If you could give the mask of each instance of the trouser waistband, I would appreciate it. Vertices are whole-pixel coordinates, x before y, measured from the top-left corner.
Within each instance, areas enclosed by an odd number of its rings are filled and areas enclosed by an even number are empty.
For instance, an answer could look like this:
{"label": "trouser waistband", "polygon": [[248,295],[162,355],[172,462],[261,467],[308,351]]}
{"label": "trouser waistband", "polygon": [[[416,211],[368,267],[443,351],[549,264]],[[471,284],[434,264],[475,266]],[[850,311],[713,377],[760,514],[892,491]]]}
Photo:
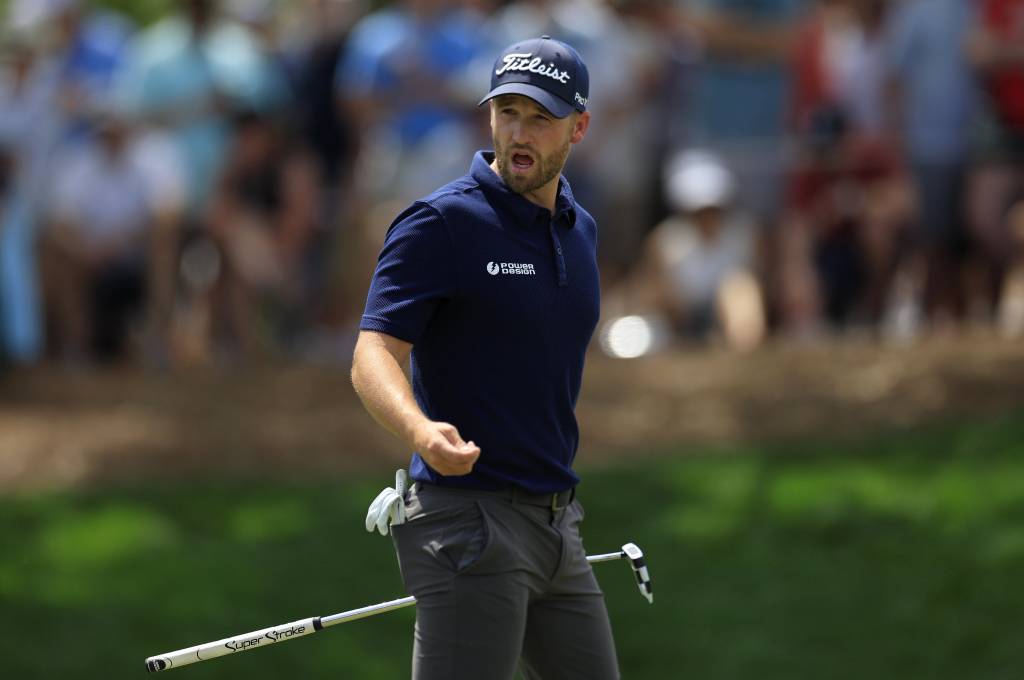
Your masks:
{"label": "trouser waistband", "polygon": [[513,486],[497,490],[465,489],[461,488],[436,485],[417,481],[417,485],[426,486],[447,491],[458,492],[502,498],[511,502],[548,508],[554,511],[562,510],[572,503],[575,497],[575,487],[557,492],[537,494],[526,491],[519,487]]}

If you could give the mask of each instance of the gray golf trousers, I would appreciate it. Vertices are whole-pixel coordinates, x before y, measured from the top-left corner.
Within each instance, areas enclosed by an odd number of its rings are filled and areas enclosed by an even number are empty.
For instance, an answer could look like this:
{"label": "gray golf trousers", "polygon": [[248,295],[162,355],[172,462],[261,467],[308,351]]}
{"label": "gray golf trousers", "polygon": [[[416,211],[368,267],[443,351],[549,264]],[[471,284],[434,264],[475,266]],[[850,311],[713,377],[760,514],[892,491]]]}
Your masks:
{"label": "gray golf trousers", "polygon": [[417,598],[412,677],[416,680],[511,680],[518,668],[526,679],[563,680],[616,680],[620,675],[609,619],[602,594],[586,557],[578,529],[585,514],[578,500],[559,510],[527,503],[505,494],[459,490],[417,483],[405,495],[407,522],[391,528],[406,591]]}

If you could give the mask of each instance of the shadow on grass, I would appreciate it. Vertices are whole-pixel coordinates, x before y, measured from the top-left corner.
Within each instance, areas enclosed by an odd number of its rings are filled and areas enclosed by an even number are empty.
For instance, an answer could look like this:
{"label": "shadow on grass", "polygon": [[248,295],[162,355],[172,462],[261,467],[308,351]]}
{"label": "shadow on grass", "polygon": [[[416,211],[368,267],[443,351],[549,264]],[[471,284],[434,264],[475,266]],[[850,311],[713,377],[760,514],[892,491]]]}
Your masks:
{"label": "shadow on grass", "polygon": [[[1024,597],[1019,586],[1024,567],[1024,425],[1019,417],[876,436],[836,446],[820,441],[677,456],[669,451],[638,456],[635,464],[584,473],[585,535],[590,552],[607,552],[632,539],[645,548],[655,580],[655,606],[649,607],[637,594],[626,566],[615,563],[596,567],[611,608],[624,678],[1011,678],[1024,668],[1024,646],[1020,641]],[[389,475],[376,480],[185,484],[0,498],[0,646],[7,678],[53,677],[66,672],[89,678],[140,678],[146,656],[296,619],[341,611],[403,595],[389,540],[361,528],[366,505]],[[315,637],[173,671],[183,678],[407,678],[414,612],[406,610],[340,626]]]}

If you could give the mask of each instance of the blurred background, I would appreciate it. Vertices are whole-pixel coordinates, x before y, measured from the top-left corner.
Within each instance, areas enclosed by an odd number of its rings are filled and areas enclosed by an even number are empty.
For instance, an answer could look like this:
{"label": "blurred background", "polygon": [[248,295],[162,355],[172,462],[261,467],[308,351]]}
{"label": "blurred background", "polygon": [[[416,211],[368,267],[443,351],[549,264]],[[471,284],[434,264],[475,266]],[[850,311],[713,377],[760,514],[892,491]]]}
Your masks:
{"label": "blurred background", "polygon": [[[341,611],[403,594],[389,541],[362,532],[365,506],[409,455],[362,411],[348,381],[349,363],[368,284],[388,224],[409,202],[467,171],[473,151],[490,146],[486,109],[476,108],[496,53],[513,40],[547,34],[575,45],[590,68],[592,126],[565,170],[578,199],[599,221],[603,306],[579,406],[588,547],[602,553],[633,539],[647,551],[656,583],[654,608],[637,597],[626,566],[601,565],[626,678],[1016,678],[1024,664],[1024,599],[1018,585],[1024,550],[1024,0],[75,0],[0,0],[0,643],[5,677],[133,677],[146,656],[298,618]],[[177,671],[184,677],[407,677],[412,612],[350,624],[320,636]]]}

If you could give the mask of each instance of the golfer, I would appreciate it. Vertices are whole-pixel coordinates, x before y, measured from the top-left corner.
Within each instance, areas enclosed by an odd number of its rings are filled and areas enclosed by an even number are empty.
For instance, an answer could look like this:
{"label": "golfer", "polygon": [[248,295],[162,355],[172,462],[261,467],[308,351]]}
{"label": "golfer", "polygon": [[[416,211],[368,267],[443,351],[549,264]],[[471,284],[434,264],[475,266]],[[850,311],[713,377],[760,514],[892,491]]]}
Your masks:
{"label": "golfer", "polygon": [[[573,47],[546,36],[510,45],[496,60],[487,96],[494,151],[477,153],[467,174],[409,207],[391,224],[374,274],[354,356],[353,384],[372,416],[413,448],[410,472],[413,484],[388,512],[399,564],[406,590],[418,599],[412,671],[414,679],[509,679],[520,669],[529,678],[600,680],[619,677],[612,632],[602,594],[586,558],[579,531],[584,513],[575,491],[579,479],[571,467],[580,441],[574,408],[580,390],[585,351],[599,316],[595,221],[575,200],[562,171],[571,147],[583,140],[589,125],[587,68]],[[411,383],[402,371],[409,356]]]}

